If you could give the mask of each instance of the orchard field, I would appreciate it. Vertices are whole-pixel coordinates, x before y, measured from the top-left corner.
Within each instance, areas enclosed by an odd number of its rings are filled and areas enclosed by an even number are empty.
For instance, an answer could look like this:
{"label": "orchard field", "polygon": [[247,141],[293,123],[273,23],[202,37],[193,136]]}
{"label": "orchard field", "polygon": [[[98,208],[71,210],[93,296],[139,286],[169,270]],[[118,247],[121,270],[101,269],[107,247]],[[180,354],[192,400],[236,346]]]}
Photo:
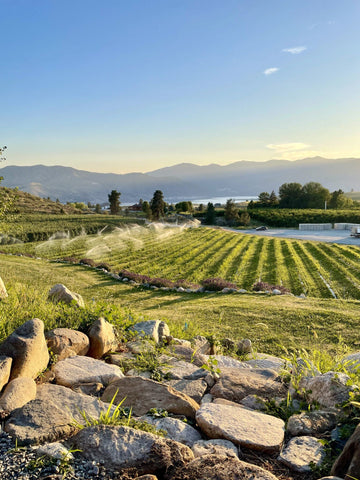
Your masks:
{"label": "orchard field", "polygon": [[116,229],[112,232],[93,235],[82,235],[72,238],[53,239],[49,241],[3,246],[3,252],[26,253],[53,260],[71,256],[77,259],[90,258],[97,262],[106,262],[116,271],[124,269],[136,273],[173,280],[185,279],[198,283],[209,277],[219,277],[236,283],[239,288],[250,289],[255,282],[262,281],[274,285],[282,285],[296,295],[303,293],[307,296],[321,298],[360,299],[360,251],[359,247],[288,239],[270,238],[200,227],[196,228],[170,227],[155,224],[148,227],[138,225]]}

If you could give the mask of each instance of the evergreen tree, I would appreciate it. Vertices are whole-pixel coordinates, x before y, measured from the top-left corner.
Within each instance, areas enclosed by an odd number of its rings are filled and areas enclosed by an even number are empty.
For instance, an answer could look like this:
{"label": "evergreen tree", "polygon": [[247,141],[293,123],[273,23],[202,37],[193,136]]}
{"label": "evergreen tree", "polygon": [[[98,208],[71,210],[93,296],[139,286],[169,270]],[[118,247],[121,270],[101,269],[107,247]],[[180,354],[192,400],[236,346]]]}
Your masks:
{"label": "evergreen tree", "polygon": [[228,199],[226,203],[224,216],[227,221],[231,224],[235,223],[239,218],[238,211],[234,200],[232,199]]}
{"label": "evergreen tree", "polygon": [[143,201],[142,204],[142,210],[145,215],[147,219],[151,219],[151,210],[150,205],[148,201]]}
{"label": "evergreen tree", "polygon": [[208,225],[212,225],[215,223],[216,217],[215,209],[213,203],[209,202],[207,206],[207,211],[206,211],[204,223]]}
{"label": "evergreen tree", "polygon": [[150,203],[151,213],[152,211],[152,216],[154,220],[158,220],[163,217],[164,217],[165,211],[165,203],[163,199],[163,192],[159,190],[156,190]]}
{"label": "evergreen tree", "polygon": [[110,194],[108,194],[108,198],[110,205],[110,213],[113,215],[115,215],[119,213],[121,209],[120,206],[120,202],[119,200],[121,193],[115,190],[112,190]]}

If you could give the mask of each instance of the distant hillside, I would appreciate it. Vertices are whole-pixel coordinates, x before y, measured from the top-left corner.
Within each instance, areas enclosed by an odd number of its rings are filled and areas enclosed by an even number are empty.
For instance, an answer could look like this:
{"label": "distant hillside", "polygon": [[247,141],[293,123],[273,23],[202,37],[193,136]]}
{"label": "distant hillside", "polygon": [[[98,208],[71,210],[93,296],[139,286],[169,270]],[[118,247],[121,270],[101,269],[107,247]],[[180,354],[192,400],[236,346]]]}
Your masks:
{"label": "distant hillside", "polygon": [[139,198],[150,199],[156,189],[162,190],[167,200],[172,202],[184,199],[192,199],[221,196],[228,197],[243,195],[256,195],[263,191],[277,190],[283,182],[298,182],[302,184],[311,181],[319,182],[332,191],[340,188],[345,191],[360,191],[360,159],[353,158],[343,159],[327,159],[316,157],[296,161],[274,160],[263,162],[242,161],[223,166],[213,164],[202,166],[189,163],[184,163],[144,173],[108,174],[83,171],[68,167],[35,165],[30,167],[8,166],[0,169],[0,173],[4,178],[3,185],[10,187],[18,186],[22,190],[42,197],[59,198],[61,202],[72,201],[80,201],[96,203],[108,202],[107,194],[113,189],[121,191],[121,202],[137,202]]}
{"label": "distant hillside", "polygon": [[358,201],[360,201],[360,191],[352,191],[354,192],[349,192],[345,193],[345,195],[353,200]]}
{"label": "distant hillside", "polygon": [[29,213],[64,214],[72,214],[81,213],[82,211],[69,205],[63,205],[49,199],[45,199],[19,190],[16,193],[11,189],[4,187],[0,187],[0,199],[5,195],[15,193],[16,197],[12,210],[17,213],[24,214]]}

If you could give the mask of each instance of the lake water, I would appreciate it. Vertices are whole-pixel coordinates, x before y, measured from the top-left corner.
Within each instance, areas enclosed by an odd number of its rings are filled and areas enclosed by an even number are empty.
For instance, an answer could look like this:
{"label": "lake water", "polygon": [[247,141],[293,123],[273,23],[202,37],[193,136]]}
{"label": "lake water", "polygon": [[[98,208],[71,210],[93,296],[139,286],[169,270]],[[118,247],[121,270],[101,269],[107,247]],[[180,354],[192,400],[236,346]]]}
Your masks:
{"label": "lake water", "polygon": [[228,199],[231,198],[236,202],[241,202],[253,200],[257,200],[259,196],[228,196],[226,197],[216,197],[204,199],[193,199],[192,202],[194,204],[202,204],[206,205],[210,202],[214,204],[216,203],[225,204]]}

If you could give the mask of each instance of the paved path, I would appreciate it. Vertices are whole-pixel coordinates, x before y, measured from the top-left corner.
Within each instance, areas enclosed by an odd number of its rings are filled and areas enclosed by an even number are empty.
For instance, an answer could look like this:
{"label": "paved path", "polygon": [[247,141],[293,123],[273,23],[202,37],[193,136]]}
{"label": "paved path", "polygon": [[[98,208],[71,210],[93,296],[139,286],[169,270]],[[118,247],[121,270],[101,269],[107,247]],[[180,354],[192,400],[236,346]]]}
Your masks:
{"label": "paved path", "polygon": [[224,227],[225,229],[238,232],[238,233],[253,234],[261,236],[299,239],[304,240],[317,241],[360,246],[360,238],[355,238],[350,236],[351,231],[345,230],[340,230],[310,231],[300,231],[296,229],[278,228],[270,228],[265,231],[257,231],[254,229],[244,230],[240,230]]}

